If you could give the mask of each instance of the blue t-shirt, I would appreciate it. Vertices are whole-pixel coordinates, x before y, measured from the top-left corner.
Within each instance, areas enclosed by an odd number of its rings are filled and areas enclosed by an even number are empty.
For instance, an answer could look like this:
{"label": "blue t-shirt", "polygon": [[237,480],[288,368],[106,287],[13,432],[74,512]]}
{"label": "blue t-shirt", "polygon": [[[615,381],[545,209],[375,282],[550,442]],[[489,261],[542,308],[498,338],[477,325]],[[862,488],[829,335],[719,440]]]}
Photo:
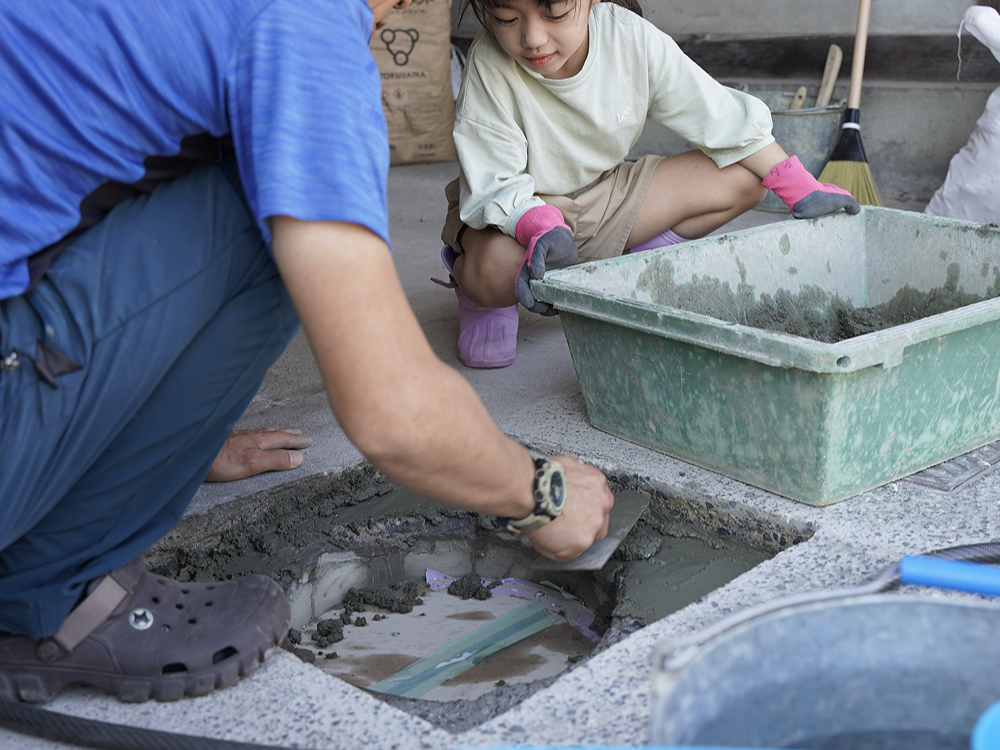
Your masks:
{"label": "blue t-shirt", "polygon": [[246,196],[266,241],[270,239],[268,216],[287,215],[304,220],[334,220],[361,224],[389,242],[386,191],[389,158],[379,73],[368,47],[374,16],[365,0],[29,0],[0,5],[0,300],[21,294],[29,285],[28,259],[63,239],[81,225],[82,202],[109,184],[133,185],[148,176],[151,160],[179,155],[183,143],[202,136],[231,137]]}

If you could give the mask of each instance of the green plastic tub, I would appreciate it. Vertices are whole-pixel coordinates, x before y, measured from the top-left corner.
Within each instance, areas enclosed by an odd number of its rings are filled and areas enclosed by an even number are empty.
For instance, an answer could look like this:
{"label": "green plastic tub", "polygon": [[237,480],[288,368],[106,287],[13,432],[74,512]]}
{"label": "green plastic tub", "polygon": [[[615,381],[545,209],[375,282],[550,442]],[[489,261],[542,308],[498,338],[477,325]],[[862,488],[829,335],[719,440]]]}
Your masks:
{"label": "green plastic tub", "polygon": [[[1000,227],[868,206],[857,217],[842,213],[809,221],[790,220],[661,249],[554,271],[532,284],[536,298],[552,303],[559,311],[592,425],[598,429],[810,505],[828,505],[1000,439]],[[813,332],[840,321],[848,307],[868,308],[894,301],[898,310],[924,317],[831,343],[814,339]],[[760,328],[761,310],[788,315],[777,331]],[[928,315],[934,305],[962,305]]]}

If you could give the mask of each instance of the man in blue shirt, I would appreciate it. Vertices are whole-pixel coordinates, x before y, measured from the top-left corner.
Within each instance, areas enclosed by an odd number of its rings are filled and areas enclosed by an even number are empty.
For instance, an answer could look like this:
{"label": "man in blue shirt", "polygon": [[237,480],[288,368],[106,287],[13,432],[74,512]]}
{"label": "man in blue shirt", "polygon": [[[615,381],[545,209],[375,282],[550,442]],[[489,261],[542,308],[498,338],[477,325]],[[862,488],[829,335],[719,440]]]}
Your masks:
{"label": "man in blue shirt", "polygon": [[339,425],[373,465],[398,483],[445,503],[503,517],[547,557],[568,560],[605,534],[612,497],[602,474],[567,457],[537,458],[500,433],[467,382],[433,355],[404,297],[388,248],[386,187],[388,152],[379,74],[368,50],[369,34],[408,0],[165,0],[135,4],[104,0],[38,0],[0,5],[0,370],[0,697],[44,703],[68,683],[90,683],[131,701],[200,695],[250,672],[283,639],[290,611],[282,590],[262,576],[215,584],[181,584],[147,574],[138,556],[177,522],[268,369],[303,322]]}

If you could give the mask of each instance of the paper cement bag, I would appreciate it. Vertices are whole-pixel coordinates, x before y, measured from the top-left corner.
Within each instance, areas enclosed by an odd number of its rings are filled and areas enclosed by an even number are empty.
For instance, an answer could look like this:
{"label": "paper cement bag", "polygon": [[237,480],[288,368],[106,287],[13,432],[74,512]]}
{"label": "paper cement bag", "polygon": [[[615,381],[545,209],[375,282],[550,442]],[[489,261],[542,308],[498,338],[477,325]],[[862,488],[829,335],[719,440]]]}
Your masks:
{"label": "paper cement bag", "polygon": [[450,0],[415,0],[411,6],[403,10],[393,10],[384,28],[373,33],[370,48],[381,73],[384,110],[387,122],[392,164],[457,160],[452,134],[454,115],[454,102],[451,79]]}
{"label": "paper cement bag", "polygon": [[[977,122],[966,145],[952,158],[945,180],[925,209],[924,213],[984,223],[1000,223],[1000,87],[989,96],[984,112]],[[1000,14],[992,7],[974,6],[967,9],[961,24],[991,51],[1000,62]]]}

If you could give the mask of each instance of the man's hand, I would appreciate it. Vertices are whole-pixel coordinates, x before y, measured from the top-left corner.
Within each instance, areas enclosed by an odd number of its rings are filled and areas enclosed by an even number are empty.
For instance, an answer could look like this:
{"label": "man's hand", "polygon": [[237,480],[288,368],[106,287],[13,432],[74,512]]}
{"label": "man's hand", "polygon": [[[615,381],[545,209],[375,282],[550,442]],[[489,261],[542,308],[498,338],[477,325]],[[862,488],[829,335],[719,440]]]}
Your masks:
{"label": "man's hand", "polygon": [[585,551],[596,541],[605,537],[608,530],[609,514],[614,502],[614,497],[607,484],[605,476],[598,470],[565,456],[556,456],[552,458],[562,464],[566,481],[566,503],[564,511],[558,518],[538,529],[525,534],[538,552],[545,557],[561,562],[575,558]]}
{"label": "man's hand", "polygon": [[304,457],[298,450],[310,447],[312,439],[301,434],[299,430],[234,430],[230,434],[215,460],[206,478],[205,482],[221,482],[238,480],[269,471],[283,471],[295,468],[302,464]]}

